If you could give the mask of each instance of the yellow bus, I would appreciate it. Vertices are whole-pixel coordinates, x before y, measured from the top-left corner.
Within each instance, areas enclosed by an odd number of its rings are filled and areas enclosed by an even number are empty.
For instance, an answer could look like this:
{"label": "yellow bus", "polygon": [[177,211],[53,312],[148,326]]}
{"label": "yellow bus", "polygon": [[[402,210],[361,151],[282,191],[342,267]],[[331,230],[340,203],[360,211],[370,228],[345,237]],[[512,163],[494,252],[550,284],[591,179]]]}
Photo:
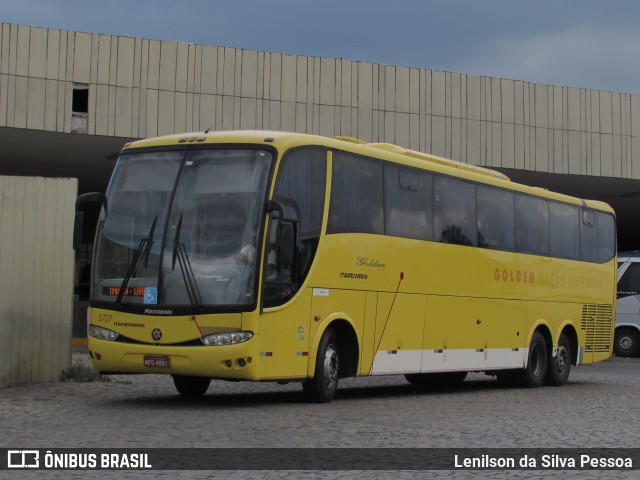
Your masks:
{"label": "yellow bus", "polygon": [[204,395],[213,379],[289,382],[300,381],[310,400],[327,403],[334,398],[340,378],[401,373],[412,383],[461,382],[469,372],[485,372],[505,382],[532,387],[565,384],[572,365],[600,362],[611,356],[616,282],[615,216],[609,206],[514,183],[501,173],[386,144],[368,144],[352,138],[258,131],[183,134],[139,141],[124,146],[104,197],[95,240],[87,341],[94,367],[102,373],[170,374],[180,395]]}

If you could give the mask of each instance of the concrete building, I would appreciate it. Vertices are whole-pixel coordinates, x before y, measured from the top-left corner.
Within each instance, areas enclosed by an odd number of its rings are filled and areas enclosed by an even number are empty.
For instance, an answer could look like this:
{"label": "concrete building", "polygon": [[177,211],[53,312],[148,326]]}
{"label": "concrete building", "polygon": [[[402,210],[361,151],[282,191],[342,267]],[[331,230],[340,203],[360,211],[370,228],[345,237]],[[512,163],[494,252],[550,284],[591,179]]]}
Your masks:
{"label": "concrete building", "polygon": [[3,23],[0,28],[0,175],[72,176],[79,179],[79,192],[103,190],[121,145],[131,139],[185,131],[241,129],[271,129],[357,137],[366,141],[389,142],[474,164],[500,169],[516,181],[543,186],[585,198],[604,199],[613,205],[618,214],[620,248],[637,248],[640,242],[635,220],[636,203],[640,200],[640,97],[635,95],[423,69],[212,46],[58,30]]}

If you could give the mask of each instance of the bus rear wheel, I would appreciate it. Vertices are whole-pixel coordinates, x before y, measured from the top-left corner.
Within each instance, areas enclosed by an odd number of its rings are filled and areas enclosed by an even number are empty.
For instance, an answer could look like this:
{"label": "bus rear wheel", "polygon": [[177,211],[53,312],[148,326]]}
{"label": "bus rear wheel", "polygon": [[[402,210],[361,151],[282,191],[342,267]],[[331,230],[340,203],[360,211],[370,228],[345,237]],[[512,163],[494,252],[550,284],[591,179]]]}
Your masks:
{"label": "bus rear wheel", "polygon": [[557,386],[562,386],[567,382],[571,367],[572,352],[571,351],[571,345],[566,335],[562,333],[559,338],[555,357],[549,355],[547,372],[545,381],[548,385]]}
{"label": "bus rear wheel", "polygon": [[332,328],[328,328],[323,334],[320,342],[316,359],[314,377],[306,380],[303,384],[303,390],[309,399],[318,403],[327,403],[332,401],[336,394],[339,380],[340,364],[340,357],[338,345],[337,334]]}
{"label": "bus rear wheel", "polygon": [[546,342],[541,332],[537,331],[533,334],[529,349],[527,365],[524,369],[516,371],[515,378],[519,386],[533,388],[541,386],[544,382],[547,371],[548,356]]}
{"label": "bus rear wheel", "polygon": [[621,357],[636,357],[640,352],[640,336],[636,330],[629,328],[620,328],[615,331],[614,350],[615,355]]}
{"label": "bus rear wheel", "polygon": [[210,384],[211,379],[206,377],[185,376],[175,375],[173,378],[174,384],[178,392],[182,395],[188,397],[196,397],[203,396],[206,392]]}

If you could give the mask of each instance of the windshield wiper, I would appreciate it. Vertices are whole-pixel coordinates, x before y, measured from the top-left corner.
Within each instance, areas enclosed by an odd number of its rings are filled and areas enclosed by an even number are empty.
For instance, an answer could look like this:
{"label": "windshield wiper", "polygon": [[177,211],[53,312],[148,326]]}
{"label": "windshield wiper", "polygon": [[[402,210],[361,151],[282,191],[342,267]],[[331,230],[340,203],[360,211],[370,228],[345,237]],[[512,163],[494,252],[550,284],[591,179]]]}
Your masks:
{"label": "windshield wiper", "polygon": [[120,287],[116,301],[116,304],[121,304],[128,284],[131,278],[134,274],[142,253],[145,249],[145,255],[144,266],[146,268],[150,251],[154,242],[153,237],[156,226],[158,215],[156,214],[151,226],[150,230],[147,236],[141,239],[138,247],[130,264],[126,274]]}
{"label": "windshield wiper", "polygon": [[172,270],[175,270],[176,259],[178,261],[190,302],[194,306],[202,307],[202,300],[187,252],[184,243],[180,242],[180,236],[182,225],[183,216],[181,215],[176,230],[176,234],[174,240],[173,247]]}

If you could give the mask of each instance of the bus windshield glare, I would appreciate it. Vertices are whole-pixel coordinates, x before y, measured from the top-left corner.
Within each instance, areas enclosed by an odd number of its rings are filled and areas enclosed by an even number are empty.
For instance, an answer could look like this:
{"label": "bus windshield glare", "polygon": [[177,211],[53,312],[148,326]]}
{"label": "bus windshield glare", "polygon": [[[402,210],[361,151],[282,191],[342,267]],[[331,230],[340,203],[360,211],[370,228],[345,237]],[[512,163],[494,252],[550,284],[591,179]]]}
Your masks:
{"label": "bus windshield glare", "polygon": [[266,199],[267,183],[272,161],[272,153],[263,149],[211,149],[158,151],[124,154],[118,160],[100,216],[96,242],[92,299],[99,302],[118,304],[225,307],[230,306],[246,307],[255,303],[257,234]]}

